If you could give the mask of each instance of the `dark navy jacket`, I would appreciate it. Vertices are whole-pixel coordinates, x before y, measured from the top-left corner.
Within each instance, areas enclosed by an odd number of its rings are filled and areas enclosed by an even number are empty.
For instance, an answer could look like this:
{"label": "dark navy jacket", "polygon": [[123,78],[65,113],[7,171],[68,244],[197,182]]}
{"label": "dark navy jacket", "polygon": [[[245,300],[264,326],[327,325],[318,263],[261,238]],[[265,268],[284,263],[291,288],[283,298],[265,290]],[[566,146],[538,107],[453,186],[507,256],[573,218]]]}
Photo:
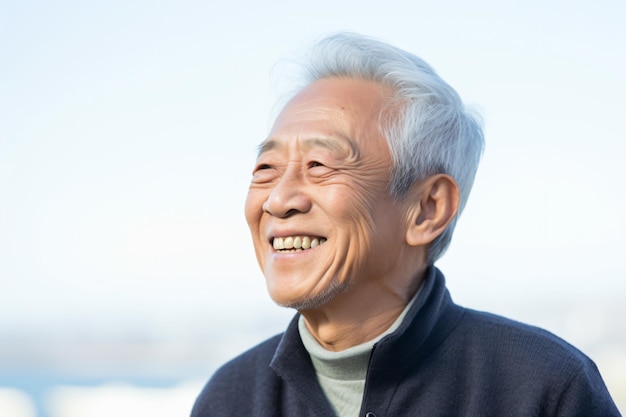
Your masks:
{"label": "dark navy jacket", "polygon": [[[421,292],[399,328],[378,342],[371,353],[360,416],[367,417],[558,417],[599,417],[620,416],[594,363],[580,351],[548,332],[497,316],[463,308],[453,303],[446,288],[443,275],[435,268],[430,268]],[[335,417],[331,407],[318,384],[313,366],[299,336],[296,315],[284,334],[272,338],[243,354],[220,368],[210,380],[198,398],[192,412],[192,417]]]}

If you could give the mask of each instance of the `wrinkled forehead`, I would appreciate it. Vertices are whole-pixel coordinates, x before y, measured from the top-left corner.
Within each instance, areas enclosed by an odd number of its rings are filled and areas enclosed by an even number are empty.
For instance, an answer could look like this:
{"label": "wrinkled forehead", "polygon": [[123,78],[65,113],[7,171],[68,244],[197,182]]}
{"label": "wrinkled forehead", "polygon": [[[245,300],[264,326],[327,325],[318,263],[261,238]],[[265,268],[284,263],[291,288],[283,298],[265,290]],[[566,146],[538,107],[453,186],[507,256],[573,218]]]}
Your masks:
{"label": "wrinkled forehead", "polygon": [[302,148],[321,147],[334,151],[347,150],[354,152],[356,148],[363,146],[363,141],[378,141],[380,115],[385,102],[388,97],[386,88],[372,82],[357,80],[332,78],[315,81],[303,89],[288,102],[277,117],[268,137],[259,147],[260,153],[276,149],[288,140],[297,140]]}
{"label": "wrinkled forehead", "polygon": [[[327,150],[337,154],[355,152],[355,144],[347,138],[339,136],[333,137],[312,137],[300,138],[297,142],[297,146],[299,150],[306,152],[316,148],[326,149]],[[264,141],[259,145],[258,154],[259,156],[267,152],[274,151],[286,151],[288,146],[286,141],[270,137]]]}

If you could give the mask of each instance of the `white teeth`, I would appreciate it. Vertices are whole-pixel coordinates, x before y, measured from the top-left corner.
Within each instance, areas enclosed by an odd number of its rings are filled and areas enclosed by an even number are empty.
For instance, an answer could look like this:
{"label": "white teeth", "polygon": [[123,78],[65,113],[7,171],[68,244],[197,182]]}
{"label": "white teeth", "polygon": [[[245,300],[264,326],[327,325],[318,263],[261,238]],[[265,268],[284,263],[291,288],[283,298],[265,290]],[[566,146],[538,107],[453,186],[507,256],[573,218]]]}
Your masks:
{"label": "white teeth", "polygon": [[327,240],[324,238],[318,238],[307,236],[291,236],[287,237],[275,237],[273,240],[273,246],[275,250],[282,250],[291,252],[304,250],[316,247],[325,242]]}
{"label": "white teeth", "polygon": [[283,240],[282,238],[275,238],[273,242],[273,246],[275,248],[273,249],[280,250],[284,249]]}

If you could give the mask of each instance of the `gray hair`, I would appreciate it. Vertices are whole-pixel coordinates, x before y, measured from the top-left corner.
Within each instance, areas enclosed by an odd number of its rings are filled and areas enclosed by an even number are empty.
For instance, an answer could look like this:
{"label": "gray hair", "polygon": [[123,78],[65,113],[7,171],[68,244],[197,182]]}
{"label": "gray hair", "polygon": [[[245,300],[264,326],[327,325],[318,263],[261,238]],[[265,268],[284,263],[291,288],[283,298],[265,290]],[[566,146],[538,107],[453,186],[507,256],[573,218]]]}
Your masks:
{"label": "gray hair", "polygon": [[[389,191],[393,197],[403,199],[414,183],[436,174],[448,174],[458,183],[460,196],[459,215],[465,206],[475,177],[484,144],[483,134],[480,121],[465,108],[457,92],[435,73],[427,63],[418,57],[381,41],[353,33],[339,33],[324,38],[312,47],[301,62],[305,85],[324,78],[348,78],[372,81],[391,88],[395,95],[389,109],[398,109],[392,104],[400,104],[399,109],[391,112],[383,110],[379,122],[380,133],[387,139],[393,161]],[[434,263],[449,247],[458,214],[442,234],[430,244],[428,258],[429,263]]]}

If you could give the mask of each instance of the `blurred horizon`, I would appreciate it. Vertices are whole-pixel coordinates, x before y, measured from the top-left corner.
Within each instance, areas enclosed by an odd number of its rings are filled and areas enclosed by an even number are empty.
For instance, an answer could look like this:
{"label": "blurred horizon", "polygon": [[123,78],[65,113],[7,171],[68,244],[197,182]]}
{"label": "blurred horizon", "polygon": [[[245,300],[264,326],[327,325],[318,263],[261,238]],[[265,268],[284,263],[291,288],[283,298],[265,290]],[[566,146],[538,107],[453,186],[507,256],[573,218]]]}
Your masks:
{"label": "blurred horizon", "polygon": [[[21,334],[9,332],[3,333],[3,339],[12,341],[0,345],[0,412],[3,404],[2,393],[10,387],[28,396],[28,401],[39,410],[38,417],[109,415],[122,408],[135,411],[123,415],[136,416],[165,416],[178,407],[176,415],[187,415],[196,396],[215,369],[232,358],[285,328],[293,313],[285,308],[271,314],[251,317],[241,317],[219,324],[212,322],[194,329],[179,330],[175,335],[168,332],[159,332],[159,326],[149,327],[142,326],[114,327],[98,332],[88,326],[71,325],[57,328],[54,335]],[[623,409],[625,402],[624,390],[626,379],[626,330],[621,322],[626,308],[617,298],[609,301],[590,298],[583,304],[560,303],[546,300],[535,303],[531,312],[519,302],[508,304],[508,317],[545,328],[564,338],[594,359],[618,407]],[[65,410],[62,414],[54,414],[55,408]],[[164,398],[169,398],[167,408],[163,408]]]}

